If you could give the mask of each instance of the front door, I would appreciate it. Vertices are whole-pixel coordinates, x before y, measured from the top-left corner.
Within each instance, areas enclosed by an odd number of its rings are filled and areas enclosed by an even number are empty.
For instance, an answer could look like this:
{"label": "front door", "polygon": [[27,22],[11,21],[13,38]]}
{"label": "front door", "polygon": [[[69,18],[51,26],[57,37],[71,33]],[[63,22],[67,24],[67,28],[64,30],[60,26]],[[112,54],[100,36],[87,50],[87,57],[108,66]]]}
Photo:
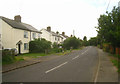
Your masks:
{"label": "front door", "polygon": [[22,45],[18,44],[18,54],[21,54],[21,46]]}

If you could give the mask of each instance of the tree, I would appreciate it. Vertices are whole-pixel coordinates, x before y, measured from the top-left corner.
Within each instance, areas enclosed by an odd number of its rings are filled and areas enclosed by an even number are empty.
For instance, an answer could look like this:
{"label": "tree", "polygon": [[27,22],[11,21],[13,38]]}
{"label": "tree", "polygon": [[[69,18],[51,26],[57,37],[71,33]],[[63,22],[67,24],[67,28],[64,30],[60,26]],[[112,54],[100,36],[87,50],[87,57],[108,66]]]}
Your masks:
{"label": "tree", "polygon": [[80,40],[75,37],[71,37],[67,38],[63,43],[63,46],[64,48],[69,50],[70,48],[71,50],[71,46],[74,50],[75,49],[79,48],[81,43],[80,44]]}
{"label": "tree", "polygon": [[87,37],[85,35],[83,38],[83,41],[87,41]]}
{"label": "tree", "polygon": [[87,37],[85,35],[83,38],[83,45],[86,46],[88,45]]}
{"label": "tree", "polygon": [[111,45],[115,48],[116,47],[120,47],[120,38],[119,40],[120,36],[120,9],[115,7],[113,7],[113,9],[110,13],[106,12],[106,14],[100,15],[100,18],[98,20],[98,28],[97,26],[98,31],[97,29],[98,33],[99,36],[98,36],[101,40],[100,44],[102,42],[103,43],[107,42],[105,43],[111,43]]}
{"label": "tree", "polygon": [[96,46],[97,46],[97,37],[94,37],[90,38],[88,42],[89,42],[89,45]]}

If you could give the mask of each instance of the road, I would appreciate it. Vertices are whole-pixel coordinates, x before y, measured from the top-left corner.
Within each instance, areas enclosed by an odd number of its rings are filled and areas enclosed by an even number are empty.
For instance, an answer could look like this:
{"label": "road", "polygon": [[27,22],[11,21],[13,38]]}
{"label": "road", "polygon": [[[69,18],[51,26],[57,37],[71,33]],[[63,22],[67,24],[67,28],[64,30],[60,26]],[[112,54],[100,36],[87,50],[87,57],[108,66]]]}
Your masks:
{"label": "road", "polygon": [[58,58],[50,60],[40,63],[23,68],[8,72],[3,74],[3,82],[93,82],[95,79],[97,71],[98,63],[99,58],[97,48],[95,47],[90,46],[85,48],[84,48],[81,50],[79,50],[74,53],[69,54],[64,56],[62,56]]}

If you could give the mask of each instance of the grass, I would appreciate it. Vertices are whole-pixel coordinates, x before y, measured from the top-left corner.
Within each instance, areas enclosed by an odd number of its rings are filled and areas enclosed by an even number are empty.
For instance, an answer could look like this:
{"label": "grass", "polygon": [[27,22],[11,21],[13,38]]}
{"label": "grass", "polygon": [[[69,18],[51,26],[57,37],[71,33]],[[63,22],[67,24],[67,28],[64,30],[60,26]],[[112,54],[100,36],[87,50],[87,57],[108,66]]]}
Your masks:
{"label": "grass", "polygon": [[111,60],[113,64],[113,65],[117,67],[119,74],[120,72],[120,55],[112,54],[108,54],[111,56]]}
{"label": "grass", "polygon": [[[11,62],[2,62],[3,65],[10,64],[14,63],[18,61],[28,60],[34,58],[38,58],[42,56],[56,55],[63,55],[67,54],[71,52],[71,50],[65,50],[64,52],[54,53],[56,52],[51,52],[47,54],[43,53],[27,53],[16,56],[15,55],[15,60]],[[75,50],[80,50],[84,47],[82,47],[78,49],[72,49]]]}
{"label": "grass", "polygon": [[118,72],[120,73],[120,62],[118,60],[112,59],[112,62],[114,65],[115,66],[118,68]]}

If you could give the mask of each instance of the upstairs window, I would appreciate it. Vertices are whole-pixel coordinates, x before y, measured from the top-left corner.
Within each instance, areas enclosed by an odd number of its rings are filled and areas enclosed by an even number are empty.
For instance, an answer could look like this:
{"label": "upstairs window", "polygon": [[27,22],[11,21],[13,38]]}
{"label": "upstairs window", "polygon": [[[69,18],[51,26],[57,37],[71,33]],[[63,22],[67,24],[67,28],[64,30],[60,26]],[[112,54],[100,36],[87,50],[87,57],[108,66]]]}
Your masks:
{"label": "upstairs window", "polygon": [[40,38],[40,33],[38,33],[38,38]]}
{"label": "upstairs window", "polygon": [[36,33],[33,33],[32,36],[34,40],[36,37]]}
{"label": "upstairs window", "polygon": [[26,31],[24,31],[24,38],[28,38],[28,32]]}

